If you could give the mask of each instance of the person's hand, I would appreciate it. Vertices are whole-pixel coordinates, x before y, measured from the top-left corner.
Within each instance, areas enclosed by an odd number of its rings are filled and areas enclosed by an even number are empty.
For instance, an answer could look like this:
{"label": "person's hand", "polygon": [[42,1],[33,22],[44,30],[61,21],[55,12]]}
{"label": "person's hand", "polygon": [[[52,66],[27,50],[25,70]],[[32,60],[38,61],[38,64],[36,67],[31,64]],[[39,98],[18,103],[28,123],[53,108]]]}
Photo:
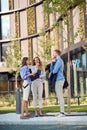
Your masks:
{"label": "person's hand", "polygon": [[55,58],[52,58],[52,63],[53,63],[57,60]]}
{"label": "person's hand", "polygon": [[27,75],[28,76],[26,77],[35,76],[36,73],[31,73]]}
{"label": "person's hand", "polygon": [[35,76],[36,73],[31,73],[31,76]]}
{"label": "person's hand", "polygon": [[39,63],[36,63],[36,66],[39,67]]}

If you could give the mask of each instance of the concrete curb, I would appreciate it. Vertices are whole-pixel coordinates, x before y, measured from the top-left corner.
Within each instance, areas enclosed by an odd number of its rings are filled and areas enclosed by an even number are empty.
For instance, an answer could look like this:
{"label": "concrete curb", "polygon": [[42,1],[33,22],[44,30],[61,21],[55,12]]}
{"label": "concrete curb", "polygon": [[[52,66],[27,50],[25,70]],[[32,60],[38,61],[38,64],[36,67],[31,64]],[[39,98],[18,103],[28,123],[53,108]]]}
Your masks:
{"label": "concrete curb", "polygon": [[[87,125],[87,113],[72,113],[70,114],[72,115],[68,114],[64,117],[60,117],[56,116],[59,114],[57,113],[47,113],[42,117],[34,117],[32,114],[32,117],[27,119],[22,120],[20,119],[20,115],[15,113],[9,113],[7,114],[0,114],[0,125],[6,124],[13,125],[11,124],[16,125],[54,125],[58,124],[62,125],[60,124],[65,125]],[[83,117],[85,118],[82,118]]]}

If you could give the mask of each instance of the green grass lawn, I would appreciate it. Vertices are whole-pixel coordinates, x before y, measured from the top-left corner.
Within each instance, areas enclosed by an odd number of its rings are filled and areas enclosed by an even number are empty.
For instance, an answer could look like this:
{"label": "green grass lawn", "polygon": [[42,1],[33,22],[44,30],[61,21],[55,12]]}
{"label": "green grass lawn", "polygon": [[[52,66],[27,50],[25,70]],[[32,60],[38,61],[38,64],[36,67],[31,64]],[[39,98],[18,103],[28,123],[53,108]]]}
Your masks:
{"label": "green grass lawn", "polygon": [[[75,106],[71,106],[71,112],[87,112],[87,105],[79,105],[81,106],[73,105]],[[59,110],[59,106],[45,106],[47,107],[43,107],[43,111],[44,113],[49,112],[59,112],[60,108]],[[15,108],[7,107],[0,107],[0,114],[5,113],[9,113],[14,112],[17,110]],[[31,107],[29,108],[30,112],[34,112],[34,108]],[[65,110],[67,113],[67,106],[65,106]]]}

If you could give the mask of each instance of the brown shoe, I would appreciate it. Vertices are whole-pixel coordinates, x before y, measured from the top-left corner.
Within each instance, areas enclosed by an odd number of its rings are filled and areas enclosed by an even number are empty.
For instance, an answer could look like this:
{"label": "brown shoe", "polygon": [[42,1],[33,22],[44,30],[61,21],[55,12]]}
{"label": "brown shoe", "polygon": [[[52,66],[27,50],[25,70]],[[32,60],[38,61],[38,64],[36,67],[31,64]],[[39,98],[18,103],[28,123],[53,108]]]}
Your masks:
{"label": "brown shoe", "polygon": [[25,117],[31,117],[31,116],[30,112],[29,114],[25,115]]}
{"label": "brown shoe", "polygon": [[26,119],[26,117],[24,116],[20,116],[20,119]]}

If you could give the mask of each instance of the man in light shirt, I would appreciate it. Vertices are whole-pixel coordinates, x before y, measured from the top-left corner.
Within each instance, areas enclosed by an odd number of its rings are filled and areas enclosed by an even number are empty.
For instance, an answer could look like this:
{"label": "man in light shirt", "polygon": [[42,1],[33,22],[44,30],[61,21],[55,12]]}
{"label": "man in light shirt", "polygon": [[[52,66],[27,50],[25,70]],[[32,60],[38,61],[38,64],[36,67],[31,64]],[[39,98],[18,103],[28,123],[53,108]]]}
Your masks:
{"label": "man in light shirt", "polygon": [[56,58],[56,62],[54,66],[52,63],[50,69],[53,74],[56,74],[57,73],[56,81],[55,86],[55,90],[58,100],[60,104],[60,112],[59,116],[62,117],[60,116],[64,116],[64,104],[63,91],[63,87],[65,79],[63,72],[64,68],[64,63],[60,56],[61,56],[61,52],[58,50],[54,50],[53,55],[54,58]]}

